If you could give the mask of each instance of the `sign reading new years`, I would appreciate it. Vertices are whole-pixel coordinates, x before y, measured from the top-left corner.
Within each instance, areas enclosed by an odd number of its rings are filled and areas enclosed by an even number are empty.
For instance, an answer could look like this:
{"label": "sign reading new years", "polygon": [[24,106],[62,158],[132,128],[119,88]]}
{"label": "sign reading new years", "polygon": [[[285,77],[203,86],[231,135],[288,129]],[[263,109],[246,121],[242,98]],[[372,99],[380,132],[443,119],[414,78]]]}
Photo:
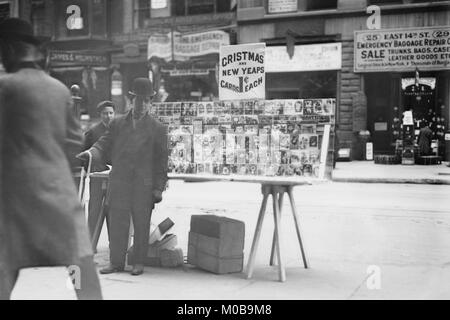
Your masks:
{"label": "sign reading new years", "polygon": [[255,99],[265,99],[265,43],[254,43],[250,44],[225,46],[221,46],[219,66],[219,96],[220,100]]}
{"label": "sign reading new years", "polygon": [[403,71],[412,71],[418,68],[421,70],[435,70],[450,69],[450,27],[430,27],[399,29],[376,30],[364,31],[355,31],[355,46],[354,51],[355,59],[354,72],[360,72]]}

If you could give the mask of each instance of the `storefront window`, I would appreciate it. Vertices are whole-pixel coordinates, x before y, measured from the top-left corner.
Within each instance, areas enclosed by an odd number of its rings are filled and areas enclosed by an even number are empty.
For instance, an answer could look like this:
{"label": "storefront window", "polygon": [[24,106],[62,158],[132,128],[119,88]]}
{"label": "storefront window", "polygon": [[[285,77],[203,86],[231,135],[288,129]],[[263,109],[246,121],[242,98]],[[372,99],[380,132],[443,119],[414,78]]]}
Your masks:
{"label": "storefront window", "polygon": [[235,1],[229,0],[171,0],[172,14],[174,16],[178,16],[193,15],[214,13],[229,12],[232,10],[235,5]]}
{"label": "storefront window", "polygon": [[268,73],[266,77],[267,97],[269,99],[302,99],[325,98],[335,98],[337,90],[337,71],[318,71],[316,72],[303,72],[281,73]]}
{"label": "storefront window", "polygon": [[106,4],[105,0],[62,0],[57,2],[58,7],[57,22],[57,36],[61,38],[74,37],[101,36],[105,36],[107,32],[106,27]]}
{"label": "storefront window", "polygon": [[145,27],[145,24],[148,19],[150,19],[150,8],[151,10],[150,4],[150,0],[135,0],[134,3],[134,8],[135,20],[137,23],[137,28],[141,28]]}
{"label": "storefront window", "polygon": [[370,4],[374,5],[391,4],[400,4],[404,2],[401,0],[369,0]]}
{"label": "storefront window", "polygon": [[105,35],[106,33],[106,7],[104,3],[104,0],[94,0],[93,2],[92,17],[92,31],[91,29],[92,34],[97,35]]}
{"label": "storefront window", "polygon": [[10,16],[10,6],[9,2],[0,2],[0,20],[3,20]]}
{"label": "storefront window", "polygon": [[11,16],[12,7],[10,1],[0,1],[0,21],[1,21]]}
{"label": "storefront window", "polygon": [[59,37],[72,37],[89,36],[89,17],[88,19],[89,7],[88,0],[62,0],[58,2],[59,6],[58,11],[58,27],[57,29]]}
{"label": "storefront window", "polygon": [[313,0],[308,0],[307,3],[307,10],[317,10],[336,9],[337,7],[337,0],[325,0],[321,1]]}

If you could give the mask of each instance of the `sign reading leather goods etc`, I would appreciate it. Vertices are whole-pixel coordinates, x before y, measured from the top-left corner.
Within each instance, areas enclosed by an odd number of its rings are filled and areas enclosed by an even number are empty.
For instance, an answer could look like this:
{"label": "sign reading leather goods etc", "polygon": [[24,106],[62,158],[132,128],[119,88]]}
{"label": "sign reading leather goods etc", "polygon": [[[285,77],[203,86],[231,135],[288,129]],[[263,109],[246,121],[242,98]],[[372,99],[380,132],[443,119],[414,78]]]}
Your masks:
{"label": "sign reading leather goods etc", "polygon": [[225,46],[221,47],[219,66],[219,100],[248,99],[265,99],[265,43],[254,43],[250,44]]}
{"label": "sign reading leather goods etc", "polygon": [[355,72],[408,71],[412,71],[418,68],[421,70],[435,70],[450,69],[450,27],[423,27],[421,28],[395,29],[379,30],[355,31],[354,56],[355,60],[354,69]]}
{"label": "sign reading leather goods etc", "polygon": [[271,13],[276,13],[293,12],[298,10],[298,0],[269,0],[268,5],[268,12]]}

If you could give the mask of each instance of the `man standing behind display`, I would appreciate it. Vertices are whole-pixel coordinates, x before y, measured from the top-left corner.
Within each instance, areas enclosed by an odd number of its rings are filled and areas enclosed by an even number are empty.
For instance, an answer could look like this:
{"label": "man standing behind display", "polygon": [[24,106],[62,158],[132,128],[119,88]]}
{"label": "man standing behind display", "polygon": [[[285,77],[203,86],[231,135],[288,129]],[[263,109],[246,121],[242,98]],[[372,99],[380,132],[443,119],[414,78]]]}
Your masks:
{"label": "man standing behind display", "polygon": [[85,133],[85,150],[91,148],[98,139],[105,134],[111,122],[115,116],[115,112],[116,108],[114,103],[110,101],[103,101],[98,104],[97,108],[97,112],[99,113],[101,121]]}
{"label": "man standing behind display", "polygon": [[[87,150],[93,146],[99,139],[102,136],[106,133],[112,120],[114,119],[116,107],[114,103],[110,101],[104,101],[98,104],[97,108],[101,121],[85,133],[85,141],[84,150]],[[95,179],[91,179],[90,186],[90,194],[89,209],[88,222],[91,238],[92,239],[102,208],[102,203],[106,195],[106,182]],[[104,164],[110,162],[107,158],[104,163],[94,164],[92,170],[94,172],[104,171],[109,168]],[[109,226],[109,219],[106,215],[107,226]]]}
{"label": "man standing behind display", "polygon": [[[144,267],[144,262],[147,252],[151,214],[155,204],[162,201],[162,194],[166,186],[168,158],[167,133],[166,128],[149,114],[152,99],[156,93],[150,80],[145,78],[134,79],[131,103],[132,108],[126,115],[120,116],[113,120],[106,134],[99,139],[90,150],[96,163],[102,159],[111,159],[112,169],[110,175],[107,201],[109,205],[110,249],[110,265],[100,271],[103,275],[124,270],[128,241],[130,221],[130,216],[132,217],[134,229],[133,253],[135,264],[132,271],[132,275],[139,275],[143,273]],[[86,160],[88,156],[87,151],[77,156]]]}

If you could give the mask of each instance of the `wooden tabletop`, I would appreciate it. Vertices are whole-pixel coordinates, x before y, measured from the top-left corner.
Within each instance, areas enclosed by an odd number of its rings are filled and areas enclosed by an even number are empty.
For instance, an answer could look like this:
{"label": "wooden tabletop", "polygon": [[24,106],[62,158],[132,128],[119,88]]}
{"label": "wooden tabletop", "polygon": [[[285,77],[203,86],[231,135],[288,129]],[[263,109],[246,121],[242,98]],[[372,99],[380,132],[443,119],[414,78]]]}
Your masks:
{"label": "wooden tabletop", "polygon": [[[225,175],[203,174],[183,174],[169,173],[168,176],[170,180],[181,180],[191,182],[234,182],[253,183],[271,185],[282,185],[286,186],[307,185],[311,185],[329,181],[325,179],[321,180],[313,177],[270,177],[260,176],[238,175]],[[103,172],[96,172],[91,174],[91,178],[108,178],[109,174],[108,170]]]}

